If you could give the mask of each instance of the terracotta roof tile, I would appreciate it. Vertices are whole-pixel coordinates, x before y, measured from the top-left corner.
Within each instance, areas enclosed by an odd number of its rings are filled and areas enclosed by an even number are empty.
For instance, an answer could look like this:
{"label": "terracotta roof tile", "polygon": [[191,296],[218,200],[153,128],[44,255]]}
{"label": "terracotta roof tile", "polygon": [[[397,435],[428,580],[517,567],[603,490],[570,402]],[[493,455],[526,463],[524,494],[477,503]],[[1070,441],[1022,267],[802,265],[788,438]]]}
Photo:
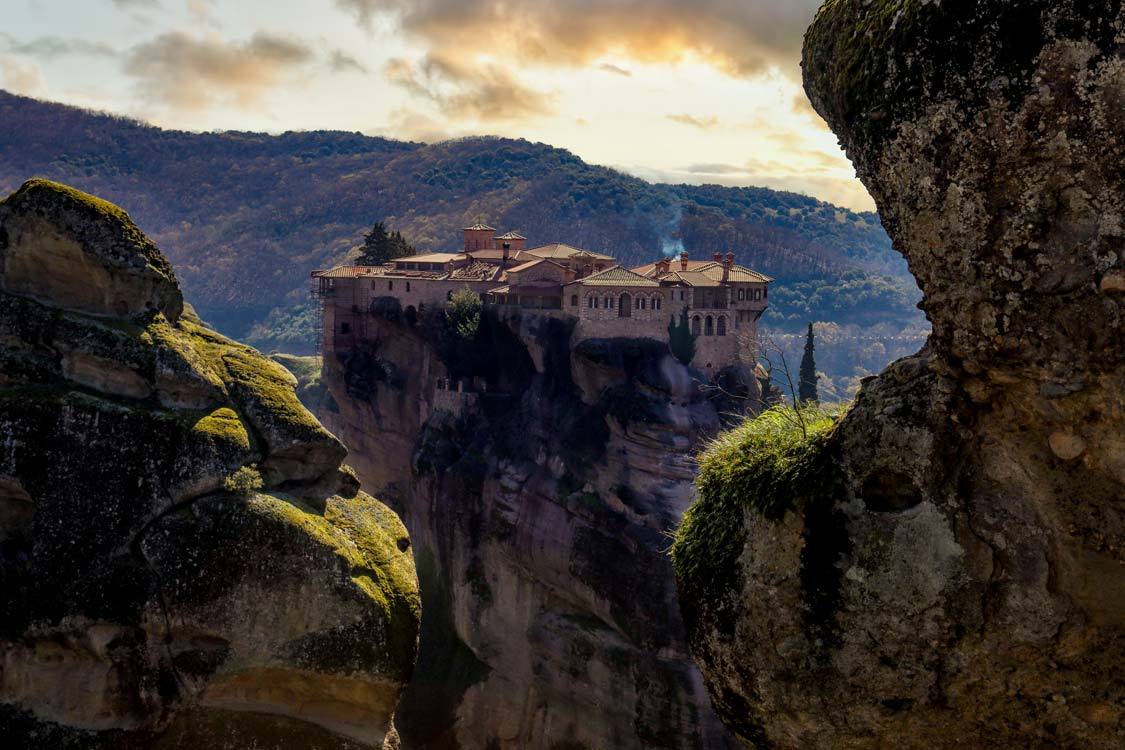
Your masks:
{"label": "terracotta roof tile", "polygon": [[620,266],[616,266],[569,283],[586,286],[620,286],[643,287],[658,287],[659,283]]}
{"label": "terracotta roof tile", "polygon": [[611,256],[597,253],[561,243],[554,243],[527,250],[525,253],[539,257],[557,259],[568,259],[578,255],[586,255],[595,260],[616,260]]}

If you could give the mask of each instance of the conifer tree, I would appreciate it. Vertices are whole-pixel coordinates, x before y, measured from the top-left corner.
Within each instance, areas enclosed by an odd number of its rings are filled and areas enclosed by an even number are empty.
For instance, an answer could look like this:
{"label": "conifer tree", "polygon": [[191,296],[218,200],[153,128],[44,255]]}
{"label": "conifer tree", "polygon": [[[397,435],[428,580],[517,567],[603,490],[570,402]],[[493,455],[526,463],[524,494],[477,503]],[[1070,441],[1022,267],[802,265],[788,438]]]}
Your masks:
{"label": "conifer tree", "polygon": [[690,366],[695,354],[695,335],[691,333],[688,317],[688,309],[685,305],[681,313],[678,326],[675,316],[671,318],[668,329],[669,337],[669,346],[674,356],[686,366]]}
{"label": "conifer tree", "polygon": [[807,336],[799,373],[798,398],[801,403],[818,402],[817,382],[818,378],[816,370],[815,357],[814,333],[813,324],[809,322]]}
{"label": "conifer tree", "polygon": [[383,221],[377,221],[372,229],[365,237],[360,256],[356,260],[357,265],[371,266],[384,264],[394,259],[415,254],[415,248],[407,242],[399,231],[389,231]]}

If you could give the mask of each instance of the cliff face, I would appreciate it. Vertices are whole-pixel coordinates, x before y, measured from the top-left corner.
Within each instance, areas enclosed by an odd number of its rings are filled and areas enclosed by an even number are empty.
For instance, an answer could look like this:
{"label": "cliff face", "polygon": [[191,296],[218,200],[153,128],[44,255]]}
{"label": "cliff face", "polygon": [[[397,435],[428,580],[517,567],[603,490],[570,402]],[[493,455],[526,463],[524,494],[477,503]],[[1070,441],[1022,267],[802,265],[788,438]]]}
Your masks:
{"label": "cliff face", "polygon": [[[339,411],[325,415],[329,425],[349,445],[358,474],[399,509],[414,541],[424,600],[423,634],[419,665],[396,720],[408,748],[727,748],[732,742],[712,712],[696,669],[687,656],[668,557],[668,533],[690,501],[694,451],[703,437],[719,430],[717,408],[664,346],[647,340],[589,340],[572,348],[570,324],[560,320],[486,310],[473,340],[463,342],[442,329],[442,310],[431,311],[412,326],[391,307],[367,323],[370,346],[325,361],[324,378]],[[486,385],[484,392],[464,393],[434,388],[437,380],[452,376]]]}
{"label": "cliff face", "polygon": [[[837,426],[779,446],[745,440],[746,465],[763,481],[749,488],[741,469],[715,481],[680,532],[675,551],[681,598],[695,654],[723,719],[751,747],[1120,747],[1125,739],[1122,690],[1125,515],[1125,173],[1121,168],[1125,147],[1125,14],[1119,1],[917,2],[829,0],[805,38],[805,83],[813,103],[841,138],[920,285],[934,332],[927,348],[865,384],[854,407]],[[726,544],[707,544],[705,532],[721,526],[734,529]]]}
{"label": "cliff face", "polygon": [[353,472],[341,466],[346,450],[296,400],[293,376],[255,351],[214,333],[185,306],[170,265],[118,207],[54,183],[33,180],[0,204],[0,745],[25,748],[261,747],[351,748],[381,746],[415,657],[419,615],[417,582],[405,528],[391,511],[361,491]]}

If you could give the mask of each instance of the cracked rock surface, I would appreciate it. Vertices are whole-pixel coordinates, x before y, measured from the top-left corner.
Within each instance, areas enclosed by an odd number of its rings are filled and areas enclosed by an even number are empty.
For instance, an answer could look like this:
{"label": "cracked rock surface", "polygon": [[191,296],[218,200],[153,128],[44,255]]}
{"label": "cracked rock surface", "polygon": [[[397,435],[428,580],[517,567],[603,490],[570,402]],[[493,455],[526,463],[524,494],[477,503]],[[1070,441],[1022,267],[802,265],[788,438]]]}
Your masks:
{"label": "cracked rock surface", "polygon": [[[797,498],[771,498],[768,486],[737,499],[727,519],[739,541],[734,555],[709,554],[701,544],[683,565],[697,574],[678,582],[691,645],[719,714],[749,747],[1121,747],[1125,742],[1125,640],[1125,168],[1125,13],[1121,1],[1039,0],[828,0],[807,34],[803,68],[810,100],[837,133],[925,294],[922,305],[934,328],[927,348],[866,383],[852,409],[816,449],[833,469]],[[789,507],[780,518],[765,518],[755,507]]]}
{"label": "cracked rock surface", "polygon": [[292,375],[255,351],[216,334],[184,306],[171,266],[119,208],[61,185],[35,179],[0,204],[0,746],[27,748],[353,748],[382,746],[415,657],[419,616],[417,582],[405,527],[389,509],[360,490],[354,474],[342,464],[346,451],[296,400]]}

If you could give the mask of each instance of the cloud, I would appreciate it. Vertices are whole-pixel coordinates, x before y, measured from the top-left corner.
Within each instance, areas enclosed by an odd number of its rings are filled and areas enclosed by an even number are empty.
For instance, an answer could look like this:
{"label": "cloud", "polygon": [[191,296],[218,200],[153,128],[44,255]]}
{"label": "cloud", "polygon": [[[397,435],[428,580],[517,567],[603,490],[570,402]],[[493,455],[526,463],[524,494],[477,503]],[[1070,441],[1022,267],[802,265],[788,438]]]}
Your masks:
{"label": "cloud", "polygon": [[368,68],[361,63],[354,57],[340,49],[336,49],[331,52],[329,58],[329,65],[334,72],[353,72],[368,73]]}
{"label": "cloud", "polygon": [[427,43],[431,51],[448,57],[477,49],[530,64],[578,67],[587,65],[608,54],[646,63],[678,62],[690,58],[701,59],[732,75],[747,76],[777,67],[796,77],[802,36],[822,0],[551,0],[357,0],[335,0],[337,5],[369,28],[378,17],[394,18],[405,32]]}
{"label": "cloud", "polygon": [[719,125],[719,121],[717,117],[713,116],[699,117],[684,113],[680,114],[666,115],[666,119],[670,120],[677,123],[705,130],[713,129]]}
{"label": "cloud", "polygon": [[128,9],[135,8],[158,7],[160,4],[159,0],[112,0],[113,4],[118,7]]}
{"label": "cloud", "polygon": [[694,164],[687,167],[682,171],[692,174],[720,175],[729,174],[748,174],[747,166],[742,166],[730,164],[714,163],[706,164]]}
{"label": "cloud", "polygon": [[25,63],[10,57],[0,56],[0,87],[14,93],[33,96],[41,94],[44,89],[44,82],[41,70],[35,63]]}
{"label": "cloud", "polygon": [[445,116],[455,120],[476,120],[482,122],[512,121],[551,114],[554,110],[553,97],[525,86],[503,66],[492,64],[467,64],[431,53],[417,63],[400,58],[392,58],[383,70],[387,80],[412,94],[430,100]]}
{"label": "cloud", "polygon": [[610,63],[603,63],[597,67],[603,71],[626,77],[630,77],[633,75],[631,71]]}
{"label": "cloud", "polygon": [[46,59],[55,59],[71,55],[80,56],[110,58],[117,56],[118,51],[108,44],[54,36],[41,37],[26,41],[20,41],[9,35],[0,32],[0,50],[16,54]]}
{"label": "cloud", "polygon": [[130,49],[124,63],[124,71],[138,80],[142,93],[177,109],[187,110],[204,108],[220,101],[229,99],[236,107],[247,108],[253,105],[264,91],[277,84],[286,72],[299,68],[313,59],[311,48],[297,40],[259,32],[243,43],[188,36],[181,32],[170,32]]}

